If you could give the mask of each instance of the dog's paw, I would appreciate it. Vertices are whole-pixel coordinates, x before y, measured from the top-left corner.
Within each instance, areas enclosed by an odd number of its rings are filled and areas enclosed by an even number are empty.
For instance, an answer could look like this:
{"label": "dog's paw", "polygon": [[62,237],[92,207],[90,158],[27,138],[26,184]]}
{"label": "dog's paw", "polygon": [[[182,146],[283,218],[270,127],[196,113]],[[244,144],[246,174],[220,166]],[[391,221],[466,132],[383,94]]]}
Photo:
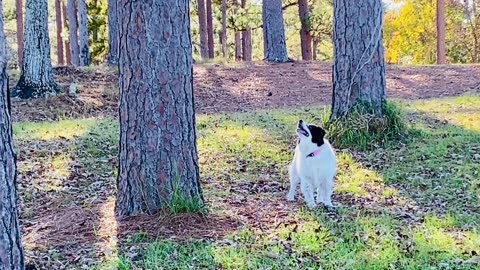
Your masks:
{"label": "dog's paw", "polygon": [[336,212],[336,208],[334,206],[330,205],[324,205],[324,209],[328,212],[333,213],[331,212]]}
{"label": "dog's paw", "polygon": [[290,202],[292,202],[296,199],[294,198],[295,196],[291,194],[290,195],[289,193],[286,197],[286,200]]}

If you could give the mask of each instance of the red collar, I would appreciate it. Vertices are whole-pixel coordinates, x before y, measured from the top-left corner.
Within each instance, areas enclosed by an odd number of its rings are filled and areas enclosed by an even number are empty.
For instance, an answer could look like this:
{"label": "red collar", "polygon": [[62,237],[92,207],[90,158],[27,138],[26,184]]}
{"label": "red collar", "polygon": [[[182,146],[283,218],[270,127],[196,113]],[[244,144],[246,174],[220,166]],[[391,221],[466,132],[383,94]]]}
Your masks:
{"label": "red collar", "polygon": [[321,148],[318,148],[318,149],[314,151],[308,155],[306,156],[309,157],[313,157],[317,155],[321,152]]}

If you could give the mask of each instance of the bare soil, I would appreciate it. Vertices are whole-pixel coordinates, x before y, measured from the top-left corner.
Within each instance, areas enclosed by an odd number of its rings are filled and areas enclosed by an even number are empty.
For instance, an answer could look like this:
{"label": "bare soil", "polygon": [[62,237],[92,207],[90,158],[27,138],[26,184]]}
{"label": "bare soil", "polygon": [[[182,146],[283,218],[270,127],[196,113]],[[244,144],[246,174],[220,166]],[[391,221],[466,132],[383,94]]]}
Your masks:
{"label": "bare soil", "polygon": [[[249,111],[263,109],[298,107],[330,103],[332,94],[331,71],[332,67],[330,63],[313,63],[301,62],[281,64],[269,64],[261,62],[248,64],[222,65],[194,65],[194,84],[196,109],[198,113],[211,113]],[[56,69],[58,83],[66,90],[72,82],[78,85],[78,98],[73,98],[65,95],[39,100],[13,100],[12,105],[14,121],[33,120],[55,120],[61,118],[81,118],[105,115],[116,116],[118,101],[117,73],[112,69],[104,68],[81,70],[63,67]],[[398,99],[411,99],[411,100],[460,95],[467,93],[480,93],[480,65],[447,65],[445,66],[387,66],[387,77],[388,97]],[[15,85],[17,77],[13,75],[10,85]]]}

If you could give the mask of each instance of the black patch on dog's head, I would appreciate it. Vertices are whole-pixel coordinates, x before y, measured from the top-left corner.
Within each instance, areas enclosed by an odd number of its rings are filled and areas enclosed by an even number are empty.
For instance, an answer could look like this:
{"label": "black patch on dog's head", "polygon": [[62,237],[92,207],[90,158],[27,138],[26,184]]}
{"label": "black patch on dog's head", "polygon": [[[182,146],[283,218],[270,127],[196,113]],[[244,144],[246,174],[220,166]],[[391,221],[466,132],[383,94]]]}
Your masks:
{"label": "black patch on dog's head", "polygon": [[324,144],[324,136],[326,135],[326,131],[319,127],[312,125],[308,125],[308,127],[312,136],[312,142],[318,144],[316,145],[320,146]]}

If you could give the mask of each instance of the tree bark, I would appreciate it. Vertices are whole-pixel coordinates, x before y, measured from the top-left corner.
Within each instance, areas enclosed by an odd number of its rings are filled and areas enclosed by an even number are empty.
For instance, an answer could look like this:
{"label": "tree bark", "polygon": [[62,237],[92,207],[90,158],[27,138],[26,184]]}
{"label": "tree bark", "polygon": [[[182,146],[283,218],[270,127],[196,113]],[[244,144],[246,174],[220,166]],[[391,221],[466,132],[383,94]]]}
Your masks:
{"label": "tree bark", "polygon": [[207,20],[206,15],[205,0],[197,0],[198,8],[199,29],[200,43],[200,48],[201,58],[206,60],[209,56],[208,51],[208,47],[207,26]]}
{"label": "tree bark", "polygon": [[79,66],[80,64],[79,46],[78,39],[78,26],[77,17],[76,4],[76,0],[67,0],[67,14],[69,34],[70,52],[72,65],[75,66]]}
{"label": "tree bark", "polygon": [[83,66],[87,66],[90,64],[89,41],[88,26],[87,7],[86,0],[78,0],[78,17],[79,29],[78,27],[79,33],[80,65]]}
{"label": "tree bark", "polygon": [[310,10],[309,12],[308,0],[300,0],[298,1],[299,11],[299,16],[301,24],[300,36],[301,38],[301,46],[302,60],[304,60],[308,61],[312,60],[312,38],[310,32],[310,27],[308,22]]}
{"label": "tree bark", "polygon": [[215,53],[214,43],[213,24],[212,5],[212,0],[206,0],[206,16],[207,22],[206,20],[207,25],[207,29],[208,47],[208,57],[213,60]]}
{"label": "tree bark", "polygon": [[[237,61],[241,61],[242,59],[242,46],[241,33],[237,31],[236,30],[234,34],[235,46],[235,60]],[[234,6],[234,14],[235,16],[238,12],[238,9],[239,5],[238,0],[233,0]]]}
{"label": "tree bark", "polygon": [[287,52],[283,17],[282,2],[281,0],[263,0],[262,3],[263,34],[264,40],[264,60],[271,62],[286,62],[291,61],[288,56]]}
{"label": "tree bark", "polygon": [[445,26],[446,28],[445,13],[445,4],[444,0],[437,0],[437,54],[437,64],[445,64],[446,62],[446,58],[445,37],[446,33]]}
{"label": "tree bark", "polygon": [[55,0],[55,4],[56,24],[56,28],[57,48],[57,54],[58,64],[60,65],[64,65],[64,57],[62,32],[63,32],[61,5],[61,0]]}
{"label": "tree bark", "polygon": [[170,0],[158,1],[153,6],[142,1],[128,0],[119,0],[120,41],[119,78],[121,95],[120,104],[120,131],[119,170],[117,186],[116,216],[127,216],[142,213],[152,213],[166,206],[172,198],[172,193],[177,186],[184,196],[203,202],[200,184],[195,127],[195,115],[193,95],[192,52],[190,32],[189,0]]}
{"label": "tree bark", "polygon": [[[70,43],[68,37],[65,41],[64,45],[65,51],[65,56],[66,64],[68,65],[72,65],[71,58],[70,47]],[[67,9],[65,4],[63,0],[62,2],[62,9],[63,21],[63,25],[64,29],[68,29],[67,14]]]}
{"label": "tree bark", "polygon": [[15,0],[16,6],[16,28],[17,34],[16,32],[17,40],[17,60],[19,69],[22,65],[23,56],[24,44],[24,31],[23,10],[23,0]]}
{"label": "tree bark", "polygon": [[54,80],[50,54],[50,42],[48,28],[48,5],[47,0],[27,0],[26,5],[25,36],[25,44],[23,58],[23,63],[20,78],[13,92],[13,97],[26,98],[35,98],[53,95],[60,91],[59,87]]}
{"label": "tree bark", "polygon": [[220,37],[222,49],[222,55],[224,58],[228,57],[227,48],[227,0],[222,0],[221,8],[222,12],[222,30],[219,32],[221,33]]}
{"label": "tree bark", "polygon": [[119,36],[119,25],[117,15],[117,0],[108,0],[108,15],[109,41],[109,45],[108,64],[112,66],[118,64]]}
{"label": "tree bark", "polygon": [[[252,61],[252,33],[251,28],[247,26],[245,30],[243,31],[242,32],[242,57],[243,61]],[[246,10],[246,14],[248,14],[247,4],[247,0],[241,0],[241,6]]]}
{"label": "tree bark", "polygon": [[346,116],[353,106],[359,103],[366,104],[377,114],[382,115],[384,111],[384,102],[386,98],[385,64],[382,32],[383,20],[383,6],[381,0],[334,0],[334,56],[333,81],[333,95],[331,120]]}
{"label": "tree bark", "polygon": [[21,270],[25,269],[18,214],[16,178],[16,157],[13,146],[10,103],[8,86],[7,63],[8,62],[7,53],[6,40],[4,32],[3,13],[3,1],[0,0],[0,142],[0,158],[2,165],[0,168],[0,247],[0,269],[11,270]]}

